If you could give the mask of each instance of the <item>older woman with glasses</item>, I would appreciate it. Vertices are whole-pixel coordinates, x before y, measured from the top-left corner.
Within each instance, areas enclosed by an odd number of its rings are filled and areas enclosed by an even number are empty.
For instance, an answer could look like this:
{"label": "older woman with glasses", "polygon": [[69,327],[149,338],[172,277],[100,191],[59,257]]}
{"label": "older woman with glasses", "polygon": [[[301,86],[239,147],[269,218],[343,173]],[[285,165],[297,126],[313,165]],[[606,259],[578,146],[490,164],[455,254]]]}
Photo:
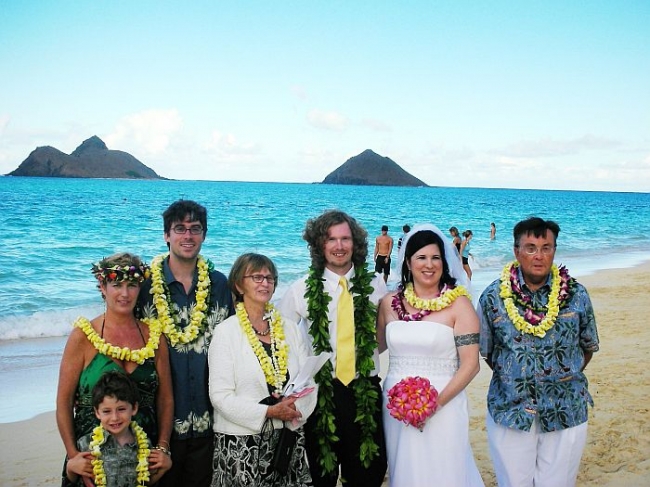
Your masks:
{"label": "older woman with glasses", "polygon": [[[315,407],[317,395],[313,390],[300,397],[283,397],[283,391],[290,378],[295,378],[309,355],[309,349],[301,337],[297,324],[283,319],[270,301],[277,285],[277,269],[269,258],[259,254],[248,253],[240,256],[233,265],[228,281],[236,302],[236,315],[227,319],[216,328],[208,353],[209,371],[209,395],[214,408],[215,443],[212,486],[303,486],[312,485],[305,454],[302,426]],[[275,466],[273,459],[283,426],[296,432],[296,444],[288,456],[288,468],[285,473]]]}

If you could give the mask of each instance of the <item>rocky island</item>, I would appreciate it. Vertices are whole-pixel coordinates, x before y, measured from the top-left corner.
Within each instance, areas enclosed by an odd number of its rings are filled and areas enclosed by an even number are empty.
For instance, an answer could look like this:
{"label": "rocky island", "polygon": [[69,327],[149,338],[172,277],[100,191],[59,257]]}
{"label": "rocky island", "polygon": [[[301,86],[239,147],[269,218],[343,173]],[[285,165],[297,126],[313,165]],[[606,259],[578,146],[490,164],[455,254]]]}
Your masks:
{"label": "rocky island", "polygon": [[393,186],[404,186],[427,187],[428,185],[403,169],[399,165],[389,158],[381,156],[369,149],[360,154],[349,159],[342,165],[328,175],[321,183],[326,184],[359,185]]}
{"label": "rocky island", "polygon": [[125,152],[117,150],[109,150],[104,142],[96,135],[84,141],[70,156],[51,146],[38,147],[14,170],[8,176],[83,178],[138,179],[164,179],[133,156]]}

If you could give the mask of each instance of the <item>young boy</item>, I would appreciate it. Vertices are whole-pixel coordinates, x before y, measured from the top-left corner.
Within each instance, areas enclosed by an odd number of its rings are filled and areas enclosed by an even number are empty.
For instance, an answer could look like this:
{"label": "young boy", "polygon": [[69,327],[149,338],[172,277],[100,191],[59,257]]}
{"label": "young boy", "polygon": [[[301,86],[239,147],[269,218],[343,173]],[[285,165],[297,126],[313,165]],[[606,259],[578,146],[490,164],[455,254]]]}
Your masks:
{"label": "young boy", "polygon": [[[100,484],[109,487],[131,487],[156,483],[165,472],[161,469],[154,471],[148,471],[148,462],[156,460],[156,456],[169,453],[159,449],[151,449],[151,445],[143,430],[139,426],[131,427],[132,417],[137,413],[139,397],[137,387],[126,374],[116,371],[110,371],[103,374],[92,390],[92,401],[95,414],[101,425],[90,433],[78,439],[77,444],[80,454],[69,460],[66,471],[68,480],[75,485],[88,487]],[[87,462],[89,458],[94,461],[93,466],[95,477],[95,484],[88,477],[77,476],[69,467],[77,462]],[[146,467],[138,468],[139,457],[146,458]],[[100,470],[96,460],[100,460],[102,466]],[[99,451],[99,457],[92,452]],[[99,478],[103,475],[103,481]]]}

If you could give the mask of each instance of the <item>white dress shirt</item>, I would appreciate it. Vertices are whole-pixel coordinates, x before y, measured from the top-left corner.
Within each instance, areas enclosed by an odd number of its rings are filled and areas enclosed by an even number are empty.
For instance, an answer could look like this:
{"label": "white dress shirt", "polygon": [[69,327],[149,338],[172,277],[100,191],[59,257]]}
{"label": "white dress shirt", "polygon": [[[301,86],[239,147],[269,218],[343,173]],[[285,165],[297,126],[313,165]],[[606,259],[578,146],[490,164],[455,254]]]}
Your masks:
{"label": "white dress shirt", "polygon": [[[313,340],[309,332],[312,323],[308,320],[307,300],[304,296],[306,292],[306,281],[307,275],[292,284],[285,293],[277,306],[283,316],[297,323],[306,341],[313,346]],[[338,301],[341,291],[339,284],[340,276],[326,268],[323,273],[324,283],[324,289],[332,298],[328,310],[330,345],[332,349],[332,356],[331,360],[334,372],[336,368],[337,309]],[[374,290],[369,298],[372,303],[377,305],[382,297],[388,292],[382,276],[376,274],[371,283]],[[374,349],[373,360],[375,365],[372,375],[377,375],[379,371],[379,357],[378,350]],[[348,280],[348,288],[352,287],[351,280],[355,273],[353,266],[344,277]]]}

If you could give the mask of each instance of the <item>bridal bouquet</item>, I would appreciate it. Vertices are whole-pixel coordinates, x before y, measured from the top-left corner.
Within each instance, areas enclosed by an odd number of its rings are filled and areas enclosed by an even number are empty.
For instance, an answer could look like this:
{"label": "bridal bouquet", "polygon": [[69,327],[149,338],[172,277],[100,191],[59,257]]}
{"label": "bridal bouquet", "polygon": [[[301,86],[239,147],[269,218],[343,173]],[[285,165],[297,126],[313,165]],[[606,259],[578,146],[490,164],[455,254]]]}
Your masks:
{"label": "bridal bouquet", "polygon": [[428,418],[433,415],[437,407],[437,403],[438,391],[430,383],[428,379],[417,376],[418,377],[406,377],[394,385],[388,392],[388,400],[387,407],[390,411],[390,415],[398,420],[415,427],[422,431]]}

